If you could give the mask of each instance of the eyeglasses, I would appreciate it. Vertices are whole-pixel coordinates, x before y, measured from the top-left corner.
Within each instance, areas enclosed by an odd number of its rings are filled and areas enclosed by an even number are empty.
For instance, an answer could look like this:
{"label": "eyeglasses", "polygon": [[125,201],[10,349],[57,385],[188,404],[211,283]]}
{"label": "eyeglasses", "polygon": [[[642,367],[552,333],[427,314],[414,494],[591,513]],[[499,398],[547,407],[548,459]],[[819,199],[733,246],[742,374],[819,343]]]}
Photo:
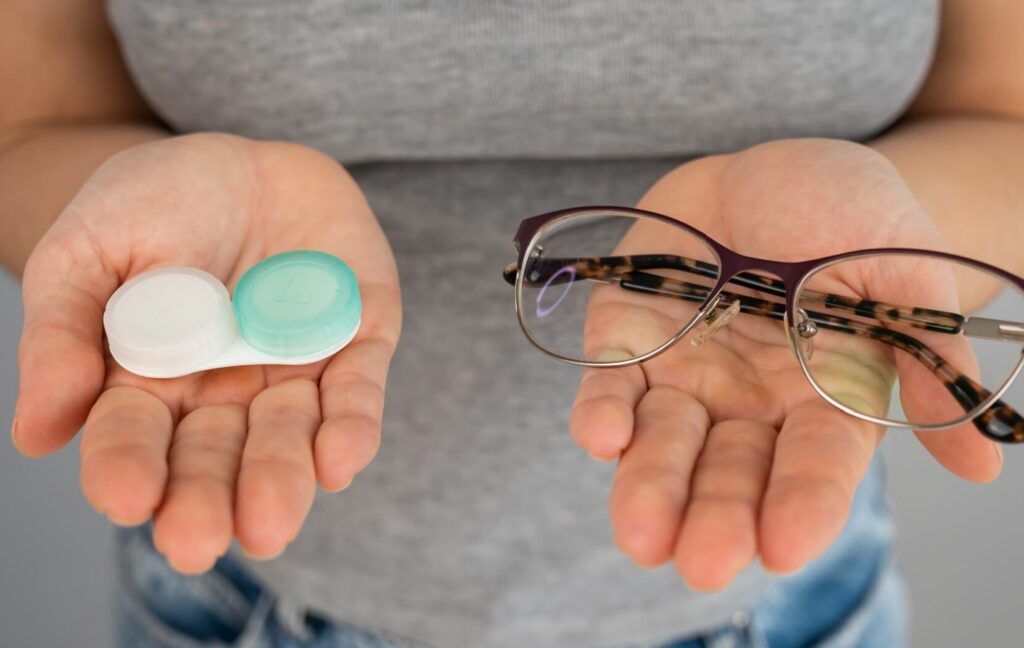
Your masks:
{"label": "eyeglasses", "polygon": [[[1006,401],[1021,405],[1024,390],[1010,388],[1024,366],[1024,279],[990,265],[954,254],[907,248],[868,249],[799,262],[776,261],[740,255],[689,225],[661,214],[632,208],[595,206],[560,210],[523,220],[514,239],[518,260],[504,270],[504,279],[514,285],[517,318],[528,339],[543,352],[564,362],[589,367],[622,367],[655,358],[693,331],[692,348],[714,341],[705,353],[723,362],[742,357],[784,377],[798,368],[821,397],[847,414],[878,424],[923,430],[944,429],[972,421],[983,435],[1000,442],[1024,442],[1024,421]],[[975,286],[1001,296],[980,315],[960,314],[957,285]],[[679,353],[701,353],[682,346]]]}

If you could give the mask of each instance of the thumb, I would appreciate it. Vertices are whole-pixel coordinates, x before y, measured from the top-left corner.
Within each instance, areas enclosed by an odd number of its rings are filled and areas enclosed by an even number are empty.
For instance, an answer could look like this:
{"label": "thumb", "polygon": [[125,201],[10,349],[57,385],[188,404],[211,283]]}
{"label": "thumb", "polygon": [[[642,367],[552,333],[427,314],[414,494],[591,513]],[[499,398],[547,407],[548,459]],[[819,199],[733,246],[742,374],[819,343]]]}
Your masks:
{"label": "thumb", "polygon": [[[919,333],[929,344],[917,340],[910,354],[900,354],[897,364],[899,368],[901,401],[909,420],[925,423],[938,423],[956,420],[991,397],[991,393],[975,380],[981,376],[978,359],[967,339],[961,336],[941,338],[942,334]],[[1003,459],[999,445],[979,432],[977,416],[974,420],[943,430],[918,430],[914,433],[932,456],[949,471],[965,479],[977,482],[987,482],[996,478],[1001,470]]]}
{"label": "thumb", "polygon": [[102,335],[103,306],[118,284],[116,274],[102,260],[87,232],[59,221],[37,246],[26,266],[23,279],[24,322],[19,348],[19,389],[12,432],[13,443],[24,455],[39,456],[55,451],[68,442],[80,428],[103,386],[105,369]]}

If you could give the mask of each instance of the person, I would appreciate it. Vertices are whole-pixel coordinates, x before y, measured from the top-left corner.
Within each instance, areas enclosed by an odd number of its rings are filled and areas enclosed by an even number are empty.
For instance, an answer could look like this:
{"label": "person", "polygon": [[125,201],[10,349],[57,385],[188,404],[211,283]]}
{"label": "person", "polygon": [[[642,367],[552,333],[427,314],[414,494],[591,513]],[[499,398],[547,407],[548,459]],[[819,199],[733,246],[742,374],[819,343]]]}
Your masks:
{"label": "person", "polygon": [[[444,646],[807,645],[899,645],[905,637],[902,595],[876,452],[882,428],[839,413],[804,388],[784,398],[770,369],[756,362],[707,362],[696,381],[685,371],[641,381],[638,367],[578,372],[530,351],[516,327],[502,270],[517,221],[536,213],[581,204],[629,204],[684,219],[746,255],[795,260],[859,248],[904,245],[947,249],[1021,273],[1018,179],[1024,171],[1024,5],[999,0],[891,1],[748,4],[654,2],[379,3],[370,1],[165,3],[154,0],[12,0],[0,6],[0,202],[0,258],[23,282],[25,318],[19,353],[20,385],[12,436],[20,452],[35,457],[58,450],[81,430],[81,487],[90,504],[119,527],[122,645]],[[232,286],[244,271],[269,254],[312,248],[340,256],[356,271],[364,303],[363,325],[351,346],[311,367],[232,367],[165,381],[138,378],[112,363],[102,344],[104,302],[124,280],[154,267],[200,267]],[[1002,465],[999,448],[967,425],[918,437],[950,472],[973,481],[993,480]],[[975,307],[992,295],[982,286],[962,285],[961,301]]]}

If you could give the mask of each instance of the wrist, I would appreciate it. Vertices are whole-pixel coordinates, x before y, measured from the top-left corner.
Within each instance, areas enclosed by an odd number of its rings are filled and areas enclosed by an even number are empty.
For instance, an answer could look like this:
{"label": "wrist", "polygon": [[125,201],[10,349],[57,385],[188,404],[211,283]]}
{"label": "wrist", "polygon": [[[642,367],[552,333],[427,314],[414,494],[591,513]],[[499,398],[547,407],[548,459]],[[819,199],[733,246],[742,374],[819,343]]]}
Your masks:
{"label": "wrist", "polygon": [[40,126],[0,134],[0,196],[4,197],[0,205],[0,263],[16,275],[20,275],[29,256],[38,242],[92,173],[105,161],[120,151],[142,143],[169,137],[167,132],[152,126],[139,124],[80,124]]}

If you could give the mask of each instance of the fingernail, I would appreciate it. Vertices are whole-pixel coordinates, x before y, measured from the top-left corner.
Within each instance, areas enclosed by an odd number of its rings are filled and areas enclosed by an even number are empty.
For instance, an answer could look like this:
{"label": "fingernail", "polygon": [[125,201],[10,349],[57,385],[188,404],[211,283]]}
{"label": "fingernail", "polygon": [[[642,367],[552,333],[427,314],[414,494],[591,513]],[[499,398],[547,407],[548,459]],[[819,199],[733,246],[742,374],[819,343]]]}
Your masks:
{"label": "fingernail", "polygon": [[802,570],[804,566],[803,564],[799,564],[791,566],[781,567],[769,567],[762,562],[762,567],[768,572],[780,576],[788,576],[793,575]]}
{"label": "fingernail", "polygon": [[588,452],[589,455],[593,460],[605,463],[611,462],[619,458],[619,452],[613,456],[606,458],[600,457],[591,452]]}
{"label": "fingernail", "polygon": [[339,487],[333,489],[329,489],[325,488],[325,491],[329,493],[337,493],[346,490],[352,484],[354,480],[354,476],[344,484]]}
{"label": "fingernail", "polygon": [[259,562],[266,562],[277,558],[284,553],[286,546],[279,549],[281,550],[271,555],[261,556],[257,556],[248,552],[244,547],[240,548],[245,557],[252,561]]}
{"label": "fingernail", "polygon": [[1004,454],[1001,445],[998,443],[992,443],[992,449],[998,464],[998,468],[996,472],[997,476],[1001,470],[1004,462]]}
{"label": "fingernail", "polygon": [[11,436],[12,442],[16,449],[21,452],[17,435],[18,431],[18,410],[16,406],[12,422],[11,432]]}
{"label": "fingernail", "polygon": [[126,528],[135,527],[140,525],[144,522],[139,522],[125,518],[122,518],[107,511],[105,514],[108,520],[113,524],[119,527]]}
{"label": "fingernail", "polygon": [[637,568],[644,570],[652,571],[661,567],[663,565],[646,564],[638,561],[631,557],[629,557],[632,564]]}

